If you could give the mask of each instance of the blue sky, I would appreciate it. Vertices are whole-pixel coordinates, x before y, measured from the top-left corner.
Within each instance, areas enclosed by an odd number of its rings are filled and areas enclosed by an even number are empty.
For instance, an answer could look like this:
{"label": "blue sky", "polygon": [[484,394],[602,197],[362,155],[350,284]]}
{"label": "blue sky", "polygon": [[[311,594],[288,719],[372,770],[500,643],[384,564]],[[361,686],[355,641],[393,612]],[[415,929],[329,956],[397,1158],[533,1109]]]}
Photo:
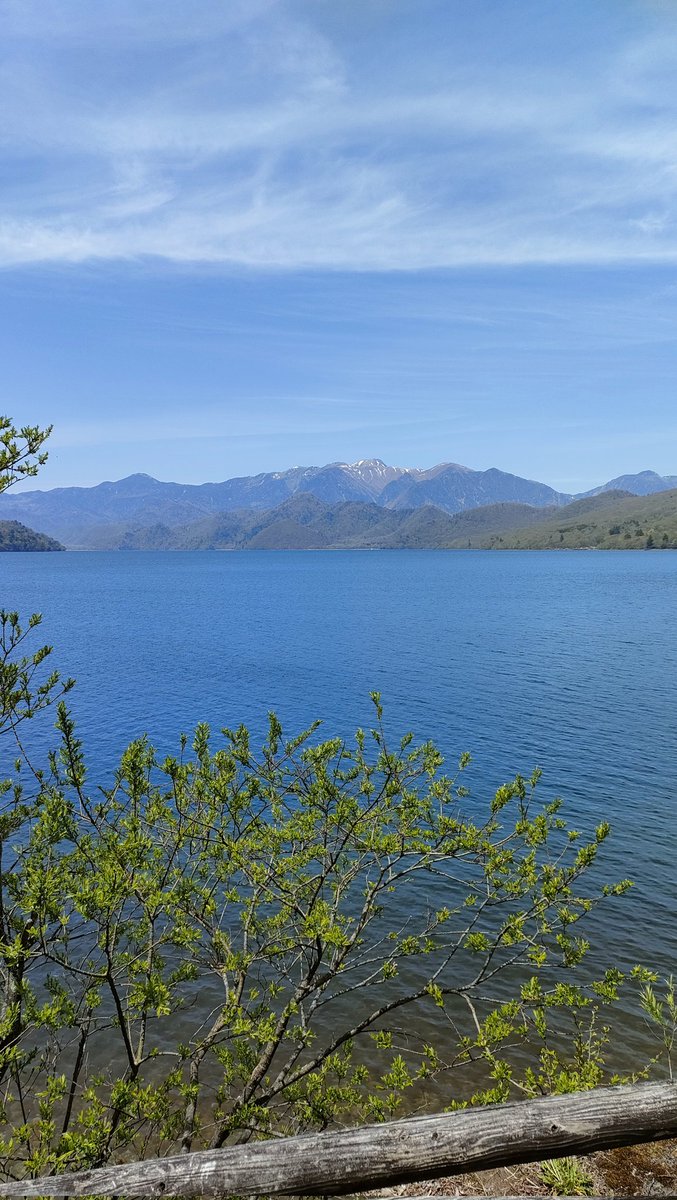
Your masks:
{"label": "blue sky", "polygon": [[398,465],[428,466],[446,460],[516,471],[572,492],[643,467],[677,474],[677,86],[677,4],[670,0],[324,0],[0,0],[0,363],[0,408],[18,420],[54,424],[50,460],[40,486],[88,484],[142,470],[161,478],[197,482],[295,465],[378,456]]}

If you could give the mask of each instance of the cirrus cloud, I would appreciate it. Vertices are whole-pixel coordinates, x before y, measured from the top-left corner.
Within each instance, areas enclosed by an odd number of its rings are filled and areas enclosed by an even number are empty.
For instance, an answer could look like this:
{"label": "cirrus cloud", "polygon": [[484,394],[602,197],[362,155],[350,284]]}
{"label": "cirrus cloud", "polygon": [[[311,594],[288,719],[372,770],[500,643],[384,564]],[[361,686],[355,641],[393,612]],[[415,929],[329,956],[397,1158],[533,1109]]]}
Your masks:
{"label": "cirrus cloud", "polygon": [[270,269],[408,270],[475,265],[673,261],[677,256],[677,104],[663,86],[666,54],[677,47],[672,23],[659,38],[651,21],[639,42],[620,29],[574,75],[553,49],[549,59],[531,63],[526,55],[464,69],[462,39],[452,42],[444,5],[431,6],[441,37],[451,39],[448,71],[404,70],[403,51],[386,19],[380,31],[384,61],[367,60],[343,33],[339,38],[323,20],[323,5],[255,0],[223,6],[200,0],[189,6],[122,0],[116,6],[60,0],[46,10],[33,1],[3,0],[5,47],[0,73],[5,185],[0,202],[0,265],[156,258],[177,262]]}

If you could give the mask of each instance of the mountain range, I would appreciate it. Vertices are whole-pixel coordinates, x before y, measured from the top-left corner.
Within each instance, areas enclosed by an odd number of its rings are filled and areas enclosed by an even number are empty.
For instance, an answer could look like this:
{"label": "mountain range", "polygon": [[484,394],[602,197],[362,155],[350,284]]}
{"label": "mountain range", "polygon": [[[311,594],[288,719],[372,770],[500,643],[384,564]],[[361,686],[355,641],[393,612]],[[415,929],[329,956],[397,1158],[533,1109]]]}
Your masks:
{"label": "mountain range", "polygon": [[173,528],[161,523],[143,526],[128,525],[91,527],[85,548],[95,550],[226,550],[397,549],[429,549],[650,548],[677,548],[677,489],[638,497],[622,491],[609,491],[560,506],[540,507],[516,503],[497,503],[449,515],[431,504],[415,509],[386,509],[372,502],[344,500],[332,505],[301,491],[270,510],[240,510],[218,513]]}
{"label": "mountain range", "polygon": [[[105,482],[90,488],[72,487],[9,493],[0,496],[0,518],[21,522],[64,543],[69,548],[108,548],[146,541],[196,540],[201,543],[207,535],[206,521],[217,518],[225,530],[228,524],[225,514],[235,514],[243,529],[247,524],[247,515],[268,514],[294,497],[310,496],[329,507],[346,503],[367,505],[383,518],[382,536],[391,536],[398,527],[394,514],[408,514],[403,521],[429,506],[449,516],[499,505],[522,506],[531,510],[555,509],[613,490],[645,496],[677,488],[677,476],[662,477],[651,471],[622,476],[578,497],[558,492],[545,484],[495,469],[479,471],[454,463],[443,463],[426,470],[389,466],[377,458],[351,464],[334,463],[321,467],[302,467],[192,486],[160,481],[140,473],[115,482]],[[196,525],[194,534],[170,535],[159,531],[185,529]],[[523,525],[530,525],[532,514],[526,514]],[[251,535],[265,539],[262,528]],[[423,521],[440,520],[427,514]],[[368,520],[376,524],[373,512]]]}

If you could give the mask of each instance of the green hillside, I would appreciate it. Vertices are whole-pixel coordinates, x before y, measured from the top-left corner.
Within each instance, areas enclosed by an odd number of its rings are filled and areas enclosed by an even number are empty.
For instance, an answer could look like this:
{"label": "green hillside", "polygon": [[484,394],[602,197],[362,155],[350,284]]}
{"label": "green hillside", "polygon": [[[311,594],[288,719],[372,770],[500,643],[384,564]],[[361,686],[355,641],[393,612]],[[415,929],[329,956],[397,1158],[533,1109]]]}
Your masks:
{"label": "green hillside", "polygon": [[529,505],[506,502],[466,511],[450,517],[436,508],[428,507],[410,512],[397,534],[387,544],[395,548],[477,548],[497,540],[501,534],[540,523],[562,510],[556,507],[538,508]]}
{"label": "green hillside", "polygon": [[16,521],[0,521],[0,552],[53,551],[62,551],[66,548],[58,542],[44,534],[38,533]]}
{"label": "green hillside", "polygon": [[677,488],[642,497],[626,496],[621,493],[609,492],[591,499],[578,501],[558,510],[557,515],[535,527],[523,528],[485,540],[483,544],[498,548],[529,549],[589,548],[602,549],[649,549],[654,548],[677,549]]}
{"label": "green hillside", "polygon": [[114,526],[88,531],[80,548],[137,550],[358,549],[529,549],[594,548],[614,549],[677,548],[677,489],[638,497],[619,491],[609,491],[559,507],[540,508],[518,503],[495,504],[451,515],[431,505],[412,510],[387,510],[371,502],[350,501],[328,504],[309,494],[297,493],[276,508],[265,511],[240,510],[214,514],[178,528],[160,523],[146,527]]}

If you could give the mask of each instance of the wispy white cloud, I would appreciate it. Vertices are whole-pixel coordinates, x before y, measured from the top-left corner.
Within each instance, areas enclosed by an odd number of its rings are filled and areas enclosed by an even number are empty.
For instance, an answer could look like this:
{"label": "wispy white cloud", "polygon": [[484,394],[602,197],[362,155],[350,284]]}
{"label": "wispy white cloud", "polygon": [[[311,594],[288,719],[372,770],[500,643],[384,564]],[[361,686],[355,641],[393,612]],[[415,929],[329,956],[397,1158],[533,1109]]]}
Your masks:
{"label": "wispy white cloud", "polygon": [[556,63],[511,62],[468,81],[468,74],[450,68],[446,82],[426,79],[426,63],[404,89],[395,72],[355,59],[313,24],[314,6],[261,0],[215,5],[205,0],[159,6],[149,0],[91,6],[75,0],[58,0],[46,10],[34,0],[5,0],[0,6],[8,47],[0,74],[4,156],[9,182],[0,205],[0,264],[153,258],[183,263],[210,263],[258,268],[325,268],[385,271],[487,264],[670,261],[677,259],[677,99],[664,88],[666,65],[677,44],[672,23],[663,37],[613,45],[572,80]]}
{"label": "wispy white cloud", "polygon": [[[158,421],[134,418],[79,419],[75,422],[62,422],[58,430],[52,434],[50,443],[53,453],[58,454],[61,450],[133,445],[143,442],[156,444],[200,442],[228,444],[235,441],[258,440],[261,436],[261,422],[257,415],[251,415],[251,401],[240,400],[242,412],[237,411],[237,399],[230,398],[228,410],[202,415],[187,429],[185,420],[177,416],[158,425]],[[376,420],[365,413],[343,415],[339,412],[323,411],[322,406],[301,405],[291,417],[288,412],[281,412],[278,418],[267,413],[265,429],[266,437],[293,436],[335,436],[346,432],[399,429],[421,425],[421,418],[410,415]]]}

